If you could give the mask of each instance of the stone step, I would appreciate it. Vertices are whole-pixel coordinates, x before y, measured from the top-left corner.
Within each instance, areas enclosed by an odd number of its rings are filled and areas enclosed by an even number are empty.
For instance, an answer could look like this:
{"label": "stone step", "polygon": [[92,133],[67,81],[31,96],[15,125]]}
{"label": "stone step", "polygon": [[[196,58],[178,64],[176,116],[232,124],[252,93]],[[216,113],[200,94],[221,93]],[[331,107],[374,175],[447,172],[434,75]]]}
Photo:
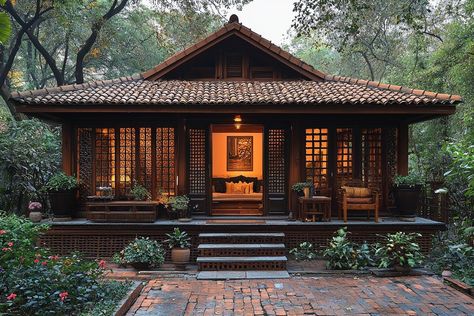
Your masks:
{"label": "stone step", "polygon": [[241,243],[239,244],[248,243],[260,243],[258,244],[267,243],[284,243],[285,233],[200,233],[199,236],[201,243],[214,243],[212,244],[221,243],[234,243],[232,244]]}
{"label": "stone step", "polygon": [[220,244],[200,244],[198,248],[200,256],[205,257],[211,257],[216,256],[220,257],[233,256],[284,256],[286,253],[286,246],[282,243],[270,244],[266,243],[262,244],[226,244],[222,243]]}
{"label": "stone step", "polygon": [[288,279],[290,276],[287,271],[267,271],[264,270],[260,271],[202,271],[197,274],[197,280],[227,280],[250,279]]}
{"label": "stone step", "polygon": [[198,257],[197,260],[199,270],[204,271],[241,270],[286,270],[287,256],[222,256],[218,256],[216,257]]}

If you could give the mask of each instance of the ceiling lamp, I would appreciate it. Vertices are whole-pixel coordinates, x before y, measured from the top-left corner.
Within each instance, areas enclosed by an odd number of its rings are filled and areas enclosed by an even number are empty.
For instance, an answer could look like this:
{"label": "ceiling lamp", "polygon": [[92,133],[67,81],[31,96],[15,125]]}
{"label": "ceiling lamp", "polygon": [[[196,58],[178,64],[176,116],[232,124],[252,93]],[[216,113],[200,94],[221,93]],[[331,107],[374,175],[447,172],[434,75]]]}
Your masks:
{"label": "ceiling lamp", "polygon": [[242,119],[240,115],[235,115],[234,120],[235,124],[235,128],[238,129],[240,129],[241,125]]}

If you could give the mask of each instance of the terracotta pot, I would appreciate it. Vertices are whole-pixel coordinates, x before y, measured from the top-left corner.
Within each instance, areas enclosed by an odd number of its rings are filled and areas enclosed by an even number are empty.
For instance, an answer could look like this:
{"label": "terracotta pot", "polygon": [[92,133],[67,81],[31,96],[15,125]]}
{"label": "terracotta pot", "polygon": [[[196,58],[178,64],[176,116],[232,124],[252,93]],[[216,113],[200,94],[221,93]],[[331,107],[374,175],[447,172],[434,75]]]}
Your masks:
{"label": "terracotta pot", "polygon": [[134,269],[139,270],[148,270],[150,269],[150,265],[149,263],[137,262],[133,262],[135,263],[130,263],[130,264]]}
{"label": "terracotta pot", "polygon": [[304,195],[305,198],[309,198],[310,196],[310,188],[308,187],[306,187],[303,189]]}
{"label": "terracotta pot", "polygon": [[40,222],[42,219],[42,213],[39,211],[31,211],[29,214],[29,219],[33,222]]}
{"label": "terracotta pot", "polygon": [[185,263],[189,262],[190,258],[190,249],[188,248],[173,248],[171,251],[171,258],[173,263]]}

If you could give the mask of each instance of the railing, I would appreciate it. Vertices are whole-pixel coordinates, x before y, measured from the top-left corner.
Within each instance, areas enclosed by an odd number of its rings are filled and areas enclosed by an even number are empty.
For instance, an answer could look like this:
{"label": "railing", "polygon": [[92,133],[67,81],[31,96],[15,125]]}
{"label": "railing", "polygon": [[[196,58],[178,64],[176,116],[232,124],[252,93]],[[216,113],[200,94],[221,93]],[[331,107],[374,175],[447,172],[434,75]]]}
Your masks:
{"label": "railing", "polygon": [[417,216],[429,219],[446,223],[450,223],[452,213],[448,207],[448,194],[445,190],[441,189],[428,189],[422,198],[421,206],[418,210]]}

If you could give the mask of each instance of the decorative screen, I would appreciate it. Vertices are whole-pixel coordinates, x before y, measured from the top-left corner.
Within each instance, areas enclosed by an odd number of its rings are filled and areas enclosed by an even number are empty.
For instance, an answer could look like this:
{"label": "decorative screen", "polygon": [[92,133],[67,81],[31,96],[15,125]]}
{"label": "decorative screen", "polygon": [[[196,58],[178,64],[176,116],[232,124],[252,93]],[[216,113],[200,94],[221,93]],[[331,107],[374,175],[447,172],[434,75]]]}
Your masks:
{"label": "decorative screen", "polygon": [[351,128],[338,128],[336,131],[336,147],[337,151],[336,170],[337,179],[338,183],[342,183],[345,180],[352,180],[353,176],[353,134]]}
{"label": "decorative screen", "polygon": [[305,138],[306,139],[305,146],[305,155],[306,177],[307,181],[311,181],[313,184],[315,189],[327,189],[329,180],[328,177],[328,129],[324,128],[315,128],[313,129],[306,129]]}
{"label": "decorative screen", "polygon": [[206,194],[206,180],[207,176],[206,155],[206,129],[189,129],[188,160],[189,162],[189,194]]}
{"label": "decorative screen", "polygon": [[78,166],[81,166],[81,168],[78,167],[76,173],[82,185],[80,187],[80,194],[81,200],[84,200],[87,196],[95,194],[92,189],[93,177],[93,134],[93,128],[79,128],[77,131],[77,140]]}
{"label": "decorative screen", "polygon": [[96,128],[95,131],[95,190],[100,187],[111,187],[115,190],[115,145],[116,147],[115,138],[115,128]]}
{"label": "decorative screen", "polygon": [[137,136],[135,137],[139,139],[138,146],[138,165],[139,167],[137,171],[137,182],[142,185],[146,187],[149,192],[153,192],[153,185],[152,180],[153,176],[152,169],[153,169],[152,164],[152,128],[137,128],[136,131]]}
{"label": "decorative screen", "polygon": [[369,187],[381,190],[382,184],[382,129],[378,128],[373,128],[371,129],[362,129],[361,138],[361,151],[362,173],[362,180]]}
{"label": "decorative screen", "polygon": [[285,193],[286,181],[285,145],[286,141],[285,136],[285,129],[270,129],[268,132],[268,193]]}
{"label": "decorative screen", "polygon": [[115,190],[123,194],[127,194],[132,187],[135,179],[136,165],[136,141],[135,128],[120,128],[119,133],[119,166],[118,170],[119,174],[118,181],[118,190]]}
{"label": "decorative screen", "polygon": [[168,195],[174,195],[175,193],[176,182],[175,169],[175,137],[174,128],[156,128],[156,185],[161,192]]}

